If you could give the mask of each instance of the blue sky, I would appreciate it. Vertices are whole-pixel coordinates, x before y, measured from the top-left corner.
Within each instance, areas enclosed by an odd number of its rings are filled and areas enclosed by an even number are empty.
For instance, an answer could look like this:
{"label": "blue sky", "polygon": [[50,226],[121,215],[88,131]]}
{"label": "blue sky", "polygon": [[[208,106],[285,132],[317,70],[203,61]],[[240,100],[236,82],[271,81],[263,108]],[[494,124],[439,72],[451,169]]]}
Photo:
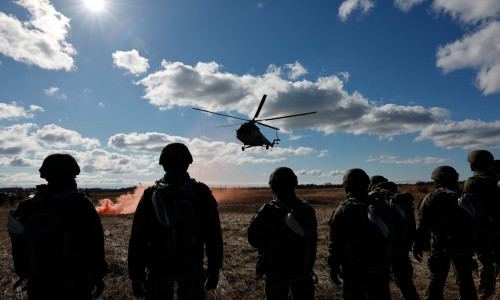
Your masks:
{"label": "blue sky", "polygon": [[[110,0],[35,0],[0,1],[0,187],[17,186],[28,187],[45,182],[39,178],[38,169],[46,155],[57,152],[71,153],[83,169],[76,182],[83,187],[122,187],[149,184],[163,174],[157,160],[162,147],[171,142],[184,142],[190,149],[195,160],[189,171],[192,176],[212,186],[260,186],[266,184],[271,171],[277,166],[288,166],[296,172],[300,183],[340,183],[345,170],[362,167],[369,175],[380,174],[396,182],[429,181],[432,170],[441,164],[456,167],[462,181],[471,175],[465,156],[472,150],[485,148],[500,158],[500,2],[496,0],[404,0],[288,1]],[[270,121],[269,125],[279,127],[280,145],[272,149],[252,148],[242,151],[233,127],[215,128],[238,121],[196,111],[192,107],[248,118],[253,117],[263,93],[269,95],[259,117],[266,118],[318,110],[316,115]],[[260,127],[269,140],[275,137],[275,130]]]}

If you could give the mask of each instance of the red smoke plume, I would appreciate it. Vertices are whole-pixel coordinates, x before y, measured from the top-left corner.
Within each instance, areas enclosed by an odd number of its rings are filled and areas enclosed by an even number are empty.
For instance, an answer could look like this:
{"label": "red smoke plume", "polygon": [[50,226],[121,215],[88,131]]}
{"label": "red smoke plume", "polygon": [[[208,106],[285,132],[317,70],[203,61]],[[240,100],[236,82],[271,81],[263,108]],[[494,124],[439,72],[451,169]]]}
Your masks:
{"label": "red smoke plume", "polygon": [[135,212],[138,203],[143,193],[143,192],[147,187],[141,184],[137,187],[136,187],[132,193],[128,193],[121,195],[117,198],[115,202],[107,198],[99,200],[99,204],[96,208],[98,214],[131,214]]}

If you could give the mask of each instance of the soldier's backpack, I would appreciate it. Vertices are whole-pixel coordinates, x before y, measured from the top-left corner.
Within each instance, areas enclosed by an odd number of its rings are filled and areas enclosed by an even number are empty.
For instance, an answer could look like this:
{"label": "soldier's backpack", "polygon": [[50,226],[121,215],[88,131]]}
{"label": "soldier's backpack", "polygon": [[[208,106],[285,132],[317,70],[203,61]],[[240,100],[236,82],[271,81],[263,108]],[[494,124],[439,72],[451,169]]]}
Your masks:
{"label": "soldier's backpack", "polygon": [[168,184],[161,180],[156,182],[154,191],[152,194],[152,201],[156,217],[163,227],[165,243],[166,243],[166,253],[163,254],[165,262],[170,265],[192,265],[192,261],[195,256],[194,252],[197,248],[200,242],[200,232],[198,214],[198,206],[194,198],[195,187],[197,183],[194,179],[190,179],[182,185]]}
{"label": "soldier's backpack", "polygon": [[475,221],[479,225],[484,220],[482,220],[485,216],[485,203],[481,198],[479,194],[473,193],[462,193],[457,199],[457,203],[460,208],[467,213],[467,215]]}
{"label": "soldier's backpack", "polygon": [[489,228],[490,220],[486,213],[483,202],[478,194],[468,193],[461,193],[451,189],[440,187],[436,191],[444,194],[446,197],[441,196],[440,200],[442,208],[441,219],[439,227],[447,231],[448,235],[445,239],[439,238],[439,235],[435,235],[439,243],[446,243],[452,252],[463,253],[463,251],[471,251],[472,247],[475,243],[478,236],[484,234],[479,231],[481,226],[487,226],[483,228]]}
{"label": "soldier's backpack", "polygon": [[388,212],[388,208],[385,204],[385,202],[380,201],[376,201],[374,205],[369,205],[362,201],[358,199],[354,198],[348,198],[346,201],[351,204],[361,207],[368,219],[382,234],[388,241],[392,242],[394,234],[394,229],[395,225],[391,217]]}
{"label": "soldier's backpack", "polygon": [[284,278],[290,280],[299,280],[307,276],[311,276],[315,259],[317,243],[317,223],[314,210],[306,201],[301,201],[298,205],[281,201],[275,199],[269,203],[278,211],[281,218],[276,234],[272,239],[270,244],[265,251],[266,268],[279,278]]}
{"label": "soldier's backpack", "polygon": [[85,271],[84,252],[81,240],[75,230],[66,224],[64,217],[65,209],[64,200],[75,195],[79,192],[66,192],[55,195],[36,194],[28,203],[19,204],[24,208],[9,212],[8,221],[8,230],[12,243],[12,252],[16,274],[20,275],[20,280],[16,283],[15,288],[26,278],[37,280],[42,280],[54,285],[53,287],[47,286],[47,290],[59,290],[63,289],[74,290],[80,289],[84,285]]}
{"label": "soldier's backpack", "polygon": [[386,202],[392,210],[393,219],[396,224],[395,229],[395,233],[396,241],[394,241],[394,251],[401,251],[406,252],[410,251],[415,237],[416,231],[415,210],[413,194],[406,192],[396,192],[387,195]]}
{"label": "soldier's backpack", "polygon": [[390,261],[393,253],[394,243],[396,240],[397,224],[394,220],[389,207],[386,202],[376,199],[374,203],[370,205],[356,198],[348,198],[344,203],[359,210],[361,215],[366,217],[367,222],[372,224],[377,232],[378,231],[383,238],[383,247],[377,247],[377,253],[384,257],[378,261],[372,261],[366,258],[366,253],[372,253],[375,249],[360,249],[359,246],[352,246],[363,242],[363,235],[366,237],[367,232],[360,232],[351,237],[353,239],[347,242],[347,248],[356,249],[361,253],[352,253],[351,257],[353,266],[360,268],[364,270],[376,271],[386,267]]}

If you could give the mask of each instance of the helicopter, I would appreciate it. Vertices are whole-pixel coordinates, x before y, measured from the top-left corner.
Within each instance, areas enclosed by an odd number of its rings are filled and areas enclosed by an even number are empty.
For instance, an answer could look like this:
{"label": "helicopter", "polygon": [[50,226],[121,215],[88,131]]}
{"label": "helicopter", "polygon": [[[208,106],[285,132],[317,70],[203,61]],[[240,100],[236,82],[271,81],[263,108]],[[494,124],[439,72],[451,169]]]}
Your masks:
{"label": "helicopter", "polygon": [[242,150],[243,151],[248,148],[261,146],[266,148],[266,150],[275,145],[279,144],[280,139],[278,137],[276,131],[276,138],[271,142],[261,133],[259,128],[256,123],[263,126],[271,128],[279,132],[279,128],[268,125],[260,122],[300,116],[313,114],[317,111],[298,114],[277,117],[262,119],[257,119],[258,116],[266,99],[267,95],[264,94],[256,112],[252,120],[246,119],[224,114],[209,111],[193,107],[194,110],[210,113],[227,117],[242,120],[247,122],[240,124],[222,126],[217,127],[225,127],[237,125],[241,125],[236,131],[236,135],[237,139],[243,143]]}

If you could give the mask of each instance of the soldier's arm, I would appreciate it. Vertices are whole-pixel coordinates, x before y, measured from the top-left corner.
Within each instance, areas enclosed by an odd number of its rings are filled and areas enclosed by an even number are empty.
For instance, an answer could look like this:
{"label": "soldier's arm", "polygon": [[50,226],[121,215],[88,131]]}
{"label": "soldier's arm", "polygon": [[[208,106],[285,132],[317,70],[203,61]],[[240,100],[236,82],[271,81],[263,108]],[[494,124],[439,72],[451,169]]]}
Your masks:
{"label": "soldier's arm", "polygon": [[108,271],[108,267],[105,258],[104,233],[100,217],[90,199],[85,197],[83,203],[86,214],[86,222],[81,222],[87,226],[83,231],[86,236],[86,242],[89,247],[90,259],[90,268],[92,275],[95,279],[102,279]]}
{"label": "soldier's arm", "polygon": [[312,264],[313,266],[316,259],[317,251],[318,234],[317,231],[317,222],[316,213],[313,207],[311,207],[312,213],[311,211],[313,221],[315,225],[314,233],[312,237],[311,236],[312,242],[311,240],[312,248]]}
{"label": "soldier's arm", "polygon": [[433,194],[428,194],[422,201],[419,206],[418,213],[418,223],[415,234],[414,248],[415,248],[421,251],[430,251],[430,240],[432,227],[432,223],[433,217],[431,203],[433,200]]}
{"label": "soldier's arm", "polygon": [[201,187],[203,198],[207,208],[204,216],[205,242],[207,258],[207,264],[208,268],[218,270],[222,268],[223,258],[223,240],[219,214],[218,209],[218,205],[209,188],[203,184]]}
{"label": "soldier's arm", "polygon": [[248,241],[251,246],[255,248],[261,249],[265,249],[269,242],[271,235],[271,230],[273,229],[272,220],[272,215],[273,207],[269,204],[264,204],[261,208],[257,213],[251,220],[249,225],[247,229],[247,235]]}
{"label": "soldier's arm", "polygon": [[330,232],[329,233],[329,238],[330,238],[328,250],[328,263],[331,268],[336,267],[342,263],[343,257],[343,247],[345,240],[346,231],[350,229],[345,226],[344,218],[345,216],[344,208],[341,204],[335,211],[332,215],[329,221]]}
{"label": "soldier's arm", "polygon": [[149,242],[149,221],[151,204],[152,189],[150,188],[145,190],[139,202],[134,215],[128,251],[128,262],[129,276],[133,281],[137,280],[142,283],[145,279],[145,269],[147,266],[147,262]]}
{"label": "soldier's arm", "polygon": [[[29,257],[25,250],[28,247],[26,243],[27,243],[26,239],[25,239],[20,236],[15,235],[11,235],[12,249],[11,248],[14,265],[15,272],[19,277],[24,278],[29,275]],[[22,215],[23,209],[28,201],[26,200],[19,203],[18,207],[12,212],[12,217],[22,219]]]}

